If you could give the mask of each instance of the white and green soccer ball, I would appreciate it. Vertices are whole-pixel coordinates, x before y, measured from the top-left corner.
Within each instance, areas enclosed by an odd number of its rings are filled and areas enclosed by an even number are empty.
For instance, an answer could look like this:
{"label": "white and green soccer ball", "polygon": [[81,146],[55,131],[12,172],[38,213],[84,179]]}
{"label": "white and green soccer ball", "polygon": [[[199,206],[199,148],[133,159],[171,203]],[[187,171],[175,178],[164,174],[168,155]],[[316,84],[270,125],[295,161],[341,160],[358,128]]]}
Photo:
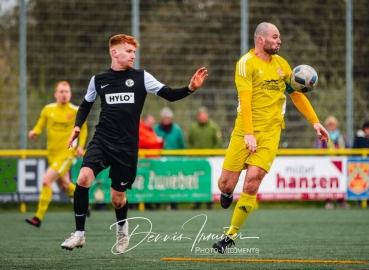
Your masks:
{"label": "white and green soccer ball", "polygon": [[315,69],[308,65],[300,65],[295,67],[292,71],[291,78],[291,84],[294,89],[295,90],[300,92],[305,93],[312,91],[316,86],[318,83],[318,75]]}

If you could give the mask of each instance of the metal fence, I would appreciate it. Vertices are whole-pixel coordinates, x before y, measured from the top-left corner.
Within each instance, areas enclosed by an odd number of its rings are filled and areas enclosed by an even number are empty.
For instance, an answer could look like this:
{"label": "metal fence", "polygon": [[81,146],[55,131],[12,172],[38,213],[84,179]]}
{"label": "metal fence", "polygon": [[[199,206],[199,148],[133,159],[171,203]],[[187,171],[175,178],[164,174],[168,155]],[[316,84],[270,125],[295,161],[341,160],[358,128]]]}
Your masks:
{"label": "metal fence", "polygon": [[[234,85],[234,73],[235,65],[241,54],[242,32],[249,32],[246,41],[248,48],[253,47],[253,34],[257,24],[264,21],[274,23],[280,30],[282,42],[280,54],[290,62],[291,67],[301,64],[309,64],[319,72],[319,83],[316,89],[307,95],[322,122],[329,115],[335,115],[340,123],[340,128],[347,134],[346,123],[346,0],[319,0],[247,1],[247,29],[242,29],[241,6],[242,1],[204,0],[140,0],[139,5],[139,58],[140,68],[145,69],[160,81],[172,87],[186,86],[197,67],[206,66],[210,75],[202,89],[186,99],[171,104],[158,97],[149,95],[143,113],[152,113],[158,121],[161,107],[168,106],[174,110],[174,121],[182,127],[185,136],[195,118],[198,106],[208,106],[211,118],[220,125],[224,140],[223,147],[227,146],[234,122],[237,104],[237,92]],[[28,0],[27,5],[26,41],[27,99],[27,131],[33,127],[43,106],[54,101],[53,94],[55,82],[62,80],[70,81],[73,93],[72,102],[78,105],[82,100],[91,76],[109,68],[108,40],[113,35],[120,33],[132,34],[132,0],[77,0]],[[20,149],[21,127],[19,81],[20,59],[19,1],[0,0],[0,149]],[[368,76],[369,42],[369,19],[367,15],[369,10],[366,0],[354,0],[353,5],[353,78],[354,132],[369,118],[369,80]],[[308,148],[313,146],[316,134],[288,98],[286,118],[286,129],[282,134],[280,146],[284,148]],[[98,119],[99,105],[97,101],[88,119],[90,139]],[[27,142],[27,149],[42,149],[46,147],[44,135],[36,140]]]}

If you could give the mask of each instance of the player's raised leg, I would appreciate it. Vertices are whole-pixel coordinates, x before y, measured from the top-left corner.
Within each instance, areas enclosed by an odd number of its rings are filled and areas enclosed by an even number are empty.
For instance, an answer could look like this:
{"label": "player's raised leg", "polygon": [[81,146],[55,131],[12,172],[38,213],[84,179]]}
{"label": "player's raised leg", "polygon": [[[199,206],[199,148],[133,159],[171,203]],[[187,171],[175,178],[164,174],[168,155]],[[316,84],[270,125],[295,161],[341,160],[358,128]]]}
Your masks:
{"label": "player's raised leg", "polygon": [[74,205],[75,219],[76,231],[67,239],[61,244],[62,249],[72,250],[77,247],[78,248],[83,247],[85,240],[85,224],[89,203],[88,192],[91,185],[95,177],[94,173],[91,169],[87,167],[82,167],[77,182],[76,188],[74,194]]}
{"label": "player's raised leg", "polygon": [[220,253],[226,253],[228,248],[233,244],[239,230],[251,213],[256,203],[256,195],[262,180],[267,172],[263,169],[259,167],[255,166],[249,165],[245,177],[243,191],[235,207],[229,228],[226,232],[224,238],[214,244],[213,247]]}
{"label": "player's raised leg", "polygon": [[221,192],[220,200],[222,208],[226,209],[229,208],[233,201],[233,192],[237,184],[239,177],[241,173],[246,167],[246,160],[248,153],[246,150],[244,142],[243,137],[232,132],[231,139],[230,143],[226,152],[225,158],[223,162],[221,175],[218,181],[218,186]]}
{"label": "player's raised leg", "polygon": [[238,181],[241,172],[235,172],[227,170],[223,168],[222,171],[220,178],[218,180],[218,186],[221,193],[220,201],[222,208],[226,209],[229,208],[233,201],[233,192]]}

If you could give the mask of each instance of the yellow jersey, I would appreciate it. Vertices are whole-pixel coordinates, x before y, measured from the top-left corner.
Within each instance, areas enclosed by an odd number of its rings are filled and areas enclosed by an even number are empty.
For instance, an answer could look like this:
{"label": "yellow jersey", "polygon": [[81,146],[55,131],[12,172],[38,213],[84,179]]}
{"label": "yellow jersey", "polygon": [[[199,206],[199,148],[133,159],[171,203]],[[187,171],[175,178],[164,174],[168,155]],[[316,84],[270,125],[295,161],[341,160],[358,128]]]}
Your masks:
{"label": "yellow jersey", "polygon": [[[68,152],[74,155],[74,151],[68,151],[68,141],[73,130],[78,109],[78,107],[69,102],[70,103],[65,104],[61,104],[53,103],[46,105],[43,109],[36,125],[33,129],[37,135],[41,134],[44,128],[46,127],[47,135],[47,150],[49,151],[49,155],[55,155]],[[74,143],[74,146],[79,146],[84,147],[86,142],[87,136],[87,124],[85,123],[81,128],[78,141]]]}
{"label": "yellow jersey", "polygon": [[[280,129],[284,128],[284,122],[283,118],[284,114],[286,98],[284,94],[286,87],[286,82],[290,83],[290,78],[292,71],[287,61],[283,58],[277,55],[272,55],[272,59],[268,62],[261,59],[256,56],[252,48],[248,53],[242,56],[236,64],[235,81],[238,93],[242,91],[252,91],[251,109],[252,115],[252,126],[254,131],[263,131]],[[236,123],[236,128],[243,129],[241,120],[242,116],[240,102],[237,109],[238,113]]]}

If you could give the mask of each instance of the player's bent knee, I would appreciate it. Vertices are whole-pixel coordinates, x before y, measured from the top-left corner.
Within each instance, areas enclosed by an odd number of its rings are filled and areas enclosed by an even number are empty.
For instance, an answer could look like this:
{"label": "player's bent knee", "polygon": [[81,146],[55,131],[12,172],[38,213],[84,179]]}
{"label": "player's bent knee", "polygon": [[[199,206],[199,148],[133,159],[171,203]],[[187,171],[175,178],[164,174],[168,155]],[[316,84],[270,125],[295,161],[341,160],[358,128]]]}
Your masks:
{"label": "player's bent knee", "polygon": [[51,187],[52,183],[52,182],[47,181],[43,181],[42,186],[45,187]]}
{"label": "player's bent knee", "polygon": [[254,195],[257,194],[260,184],[261,183],[257,181],[253,181],[255,182],[252,182],[247,185],[246,186],[244,190],[245,193],[250,195]]}
{"label": "player's bent knee", "polygon": [[95,178],[92,170],[88,168],[85,167],[81,169],[77,182],[78,185],[83,187],[88,188],[90,187],[94,179]]}
{"label": "player's bent knee", "polygon": [[114,207],[114,208],[119,209],[120,209],[124,206],[123,203],[119,203],[113,202],[112,203]]}
{"label": "player's bent knee", "polygon": [[233,191],[234,189],[234,187],[227,181],[219,181],[219,188],[222,193],[229,193]]}
{"label": "player's bent knee", "polygon": [[112,199],[112,203],[114,207],[114,208],[119,209],[123,207],[124,207],[125,203],[123,202],[121,201],[123,200],[114,199],[116,200]]}
{"label": "player's bent knee", "polygon": [[49,177],[44,177],[42,185],[47,187],[51,187],[52,185],[55,181],[53,178]]}
{"label": "player's bent knee", "polygon": [[88,188],[91,186],[91,182],[90,181],[89,182],[87,178],[79,177],[77,181],[77,183],[78,185],[83,187]]}
{"label": "player's bent knee", "polygon": [[126,203],[126,198],[123,196],[114,196],[114,194],[112,194],[112,203],[114,207],[114,208],[119,209],[123,207]]}

